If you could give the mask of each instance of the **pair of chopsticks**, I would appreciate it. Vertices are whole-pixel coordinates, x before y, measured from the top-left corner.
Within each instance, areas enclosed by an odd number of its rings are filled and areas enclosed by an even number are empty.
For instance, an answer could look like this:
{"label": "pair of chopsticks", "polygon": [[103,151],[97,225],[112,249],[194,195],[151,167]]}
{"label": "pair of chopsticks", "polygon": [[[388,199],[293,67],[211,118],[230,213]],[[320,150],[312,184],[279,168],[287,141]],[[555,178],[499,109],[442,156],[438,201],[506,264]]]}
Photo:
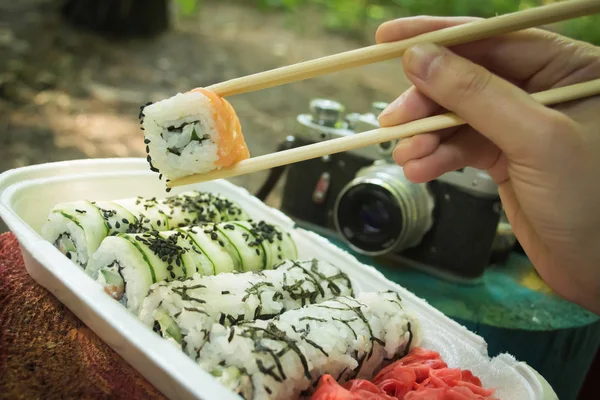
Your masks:
{"label": "pair of chopsticks", "polygon": [[[566,20],[600,12],[600,0],[571,0],[494,17],[423,34],[412,38],[391,43],[378,44],[355,50],[337,54],[235,79],[206,88],[223,97],[264,89],[368,64],[400,57],[411,46],[422,43],[435,43],[442,46],[451,46],[547,24]],[[467,123],[453,113],[448,113],[418,120],[398,126],[376,129],[347,137],[339,138],[248,159],[229,167],[203,174],[197,174],[170,181],[167,187],[173,187],[217,179],[226,178],[274,168],[289,164],[412,136],[437,130],[462,125]],[[600,79],[532,94],[533,99],[545,105],[551,105],[592,96],[600,94]]]}

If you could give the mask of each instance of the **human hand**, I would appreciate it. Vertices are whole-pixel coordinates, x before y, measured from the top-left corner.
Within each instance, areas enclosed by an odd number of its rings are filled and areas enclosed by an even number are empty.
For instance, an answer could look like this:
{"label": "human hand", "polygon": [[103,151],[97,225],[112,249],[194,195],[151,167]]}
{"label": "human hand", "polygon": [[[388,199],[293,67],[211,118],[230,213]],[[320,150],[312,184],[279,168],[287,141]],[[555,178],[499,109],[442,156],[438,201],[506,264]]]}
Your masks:
{"label": "human hand", "polygon": [[[600,78],[600,48],[537,29],[519,32],[444,49],[434,45],[419,45],[407,50],[402,59],[405,75],[414,85],[390,105],[379,117],[380,126],[393,126],[448,111],[454,112],[468,123],[463,126],[415,136],[401,141],[394,152],[394,160],[404,168],[406,177],[413,182],[427,182],[447,172],[468,166],[487,171],[498,186],[504,208],[516,236],[540,275],[553,290],[565,298],[600,314],[600,96],[548,108],[538,103],[526,94]],[[379,43],[400,40],[427,32],[472,21],[473,18],[416,17],[390,21],[379,27],[376,37]]]}

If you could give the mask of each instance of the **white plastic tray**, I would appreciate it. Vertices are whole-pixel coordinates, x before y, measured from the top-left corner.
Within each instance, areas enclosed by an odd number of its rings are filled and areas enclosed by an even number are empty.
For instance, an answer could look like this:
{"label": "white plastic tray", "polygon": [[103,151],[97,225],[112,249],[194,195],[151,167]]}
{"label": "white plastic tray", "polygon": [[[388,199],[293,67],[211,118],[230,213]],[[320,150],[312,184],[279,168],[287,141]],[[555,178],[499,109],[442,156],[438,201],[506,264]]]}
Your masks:
{"label": "white plastic tray", "polygon": [[[78,267],[42,238],[39,233],[49,211],[56,203],[81,199],[104,200],[139,196],[166,196],[163,184],[149,171],[144,159],[94,159],[45,164],[8,171],[0,176],[0,216],[19,240],[28,273],[40,284],[49,290],[118,353],[170,399],[238,399],[186,356],[146,327],[123,307],[112,299]],[[405,289],[387,279],[375,269],[360,263],[351,255],[330,244],[327,240],[311,232],[293,228],[293,222],[279,211],[268,207],[244,190],[226,181],[214,181],[178,189],[171,193],[193,189],[218,192],[239,202],[254,219],[262,219],[277,224],[290,231],[299,248],[300,258],[314,257],[332,262],[349,274],[357,292],[395,289],[417,313],[423,323],[424,339],[422,346],[439,352],[450,367],[469,369],[482,380],[483,386],[497,388],[496,396],[502,399],[539,399],[550,400],[558,398],[545,380],[530,367],[505,353],[490,360],[487,354],[487,347],[484,340],[448,318]]]}

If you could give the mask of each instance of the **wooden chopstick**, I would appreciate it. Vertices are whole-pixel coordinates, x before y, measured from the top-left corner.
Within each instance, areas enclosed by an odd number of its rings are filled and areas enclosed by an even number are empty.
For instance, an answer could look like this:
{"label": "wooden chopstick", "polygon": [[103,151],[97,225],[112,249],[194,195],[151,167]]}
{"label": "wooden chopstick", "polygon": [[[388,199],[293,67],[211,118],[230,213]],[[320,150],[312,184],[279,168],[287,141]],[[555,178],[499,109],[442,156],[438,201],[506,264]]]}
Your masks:
{"label": "wooden chopstick", "polygon": [[344,69],[392,59],[399,57],[410,47],[419,43],[434,43],[444,46],[450,46],[474,41],[498,35],[583,16],[600,12],[600,0],[569,0],[498,16],[427,33],[401,41],[389,43],[379,44],[287,66],[230,80],[207,87],[207,89],[223,97],[264,89],[339,71]]}
{"label": "wooden chopstick", "polygon": [[[425,118],[397,126],[376,129],[349,136],[324,141],[288,150],[282,151],[248,159],[229,167],[203,174],[197,174],[170,181],[167,187],[174,187],[257,172],[311,159],[373,145],[388,141],[405,138],[419,134],[436,131],[442,129],[462,125],[466,122],[452,112],[441,115]],[[530,95],[537,101],[545,105],[550,105],[588,97],[600,94],[600,79],[590,81],[540,92]]]}

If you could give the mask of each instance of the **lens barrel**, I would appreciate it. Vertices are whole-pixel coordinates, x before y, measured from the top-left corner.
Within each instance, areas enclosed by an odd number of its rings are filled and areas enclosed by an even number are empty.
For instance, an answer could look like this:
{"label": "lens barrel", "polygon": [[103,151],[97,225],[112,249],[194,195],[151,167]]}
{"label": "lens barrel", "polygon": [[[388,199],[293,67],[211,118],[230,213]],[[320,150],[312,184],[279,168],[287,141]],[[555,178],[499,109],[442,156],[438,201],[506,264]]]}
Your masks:
{"label": "lens barrel", "polygon": [[336,228],[346,243],[357,252],[373,256],[383,255],[392,251],[398,252],[417,245],[433,223],[434,200],[426,184],[414,184],[405,178],[402,168],[394,164],[380,162],[359,171],[354,179],[345,186],[338,196],[334,210],[334,221]]}

